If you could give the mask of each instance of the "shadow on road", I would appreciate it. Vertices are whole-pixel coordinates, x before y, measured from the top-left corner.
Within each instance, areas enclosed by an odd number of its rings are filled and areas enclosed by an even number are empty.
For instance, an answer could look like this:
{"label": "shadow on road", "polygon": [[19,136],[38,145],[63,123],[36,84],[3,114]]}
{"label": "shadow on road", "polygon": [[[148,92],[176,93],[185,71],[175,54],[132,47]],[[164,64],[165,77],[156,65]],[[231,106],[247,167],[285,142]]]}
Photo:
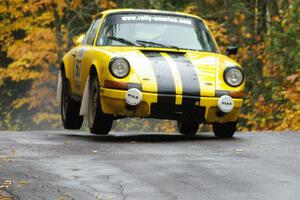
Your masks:
{"label": "shadow on road", "polygon": [[202,135],[190,136],[163,134],[152,134],[128,135],[128,133],[125,134],[127,135],[108,135],[104,136],[98,135],[92,135],[88,133],[86,134],[88,135],[67,134],[65,134],[65,136],[87,141],[108,142],[143,142],[148,143],[169,142],[174,142],[195,141],[235,141],[240,139],[240,138],[222,139],[217,138],[212,135]]}

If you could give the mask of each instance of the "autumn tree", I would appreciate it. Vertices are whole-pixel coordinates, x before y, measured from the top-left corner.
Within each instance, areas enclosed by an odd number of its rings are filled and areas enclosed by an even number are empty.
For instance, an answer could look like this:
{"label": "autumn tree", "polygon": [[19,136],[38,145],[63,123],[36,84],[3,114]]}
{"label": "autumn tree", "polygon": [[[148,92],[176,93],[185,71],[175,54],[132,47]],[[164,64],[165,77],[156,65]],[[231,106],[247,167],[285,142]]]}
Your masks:
{"label": "autumn tree", "polygon": [[[0,2],[1,23],[0,28],[1,32],[0,36],[1,52],[1,68],[1,86],[8,97],[1,101],[1,118],[8,120],[0,125],[9,128],[15,124],[20,124],[20,128],[34,128],[37,124],[39,128],[46,127],[50,125],[57,126],[60,118],[58,106],[55,100],[55,90],[57,69],[61,61],[62,56],[73,44],[73,37],[85,31],[92,20],[93,16],[104,9],[116,7],[113,1],[75,1],[53,0],[31,0],[27,1],[11,0],[5,0]],[[13,92],[12,98],[8,98],[10,92]]]}

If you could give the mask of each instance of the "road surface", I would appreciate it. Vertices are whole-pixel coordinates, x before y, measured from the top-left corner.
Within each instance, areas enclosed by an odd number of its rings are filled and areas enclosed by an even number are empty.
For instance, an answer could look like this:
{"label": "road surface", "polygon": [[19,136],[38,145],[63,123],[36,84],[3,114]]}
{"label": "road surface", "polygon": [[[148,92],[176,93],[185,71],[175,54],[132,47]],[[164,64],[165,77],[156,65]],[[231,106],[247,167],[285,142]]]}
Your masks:
{"label": "road surface", "polygon": [[273,200],[296,200],[300,198],[300,133],[294,132],[276,133],[272,132],[260,133],[239,133],[232,139],[224,140],[216,139],[209,133],[202,134],[196,137],[184,137],[176,134],[172,135],[127,133],[113,133],[109,136],[95,136],[84,132],[44,131],[38,132],[0,132],[0,183],[2,192],[10,195],[13,199],[28,200],[66,200],[70,199],[79,200],[93,200],[97,199],[110,200],[227,200],[238,199]]}

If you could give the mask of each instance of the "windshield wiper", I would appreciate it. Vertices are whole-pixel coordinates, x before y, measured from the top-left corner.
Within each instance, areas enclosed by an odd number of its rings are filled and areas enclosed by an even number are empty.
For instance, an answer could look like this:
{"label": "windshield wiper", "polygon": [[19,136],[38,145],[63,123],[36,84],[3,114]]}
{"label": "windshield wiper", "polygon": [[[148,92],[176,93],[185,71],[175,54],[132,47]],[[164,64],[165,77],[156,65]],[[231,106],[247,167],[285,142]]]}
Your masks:
{"label": "windshield wiper", "polygon": [[120,42],[124,44],[126,44],[130,46],[141,46],[141,44],[131,41],[130,41],[126,39],[112,36],[110,36],[106,38]]}
{"label": "windshield wiper", "polygon": [[179,47],[172,45],[158,43],[154,42],[141,40],[137,40],[136,42],[140,44],[148,44],[157,46],[161,47],[172,48],[176,48],[177,50],[181,49]]}

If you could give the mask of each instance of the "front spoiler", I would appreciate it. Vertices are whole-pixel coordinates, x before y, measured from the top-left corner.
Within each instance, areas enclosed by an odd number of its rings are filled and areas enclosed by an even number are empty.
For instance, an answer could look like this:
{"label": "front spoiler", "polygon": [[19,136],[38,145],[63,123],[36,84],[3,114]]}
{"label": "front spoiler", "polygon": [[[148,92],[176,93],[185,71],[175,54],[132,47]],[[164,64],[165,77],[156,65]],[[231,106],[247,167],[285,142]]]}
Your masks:
{"label": "front spoiler", "polygon": [[[193,98],[194,105],[183,106],[182,104],[176,105],[162,105],[157,104],[158,94],[156,93],[142,92],[143,98],[142,102],[138,106],[132,107],[126,104],[125,100],[125,96],[126,90],[121,90],[102,88],[100,90],[102,112],[113,115],[116,117],[135,117],[148,118],[146,117],[165,119],[179,119],[184,116],[193,117],[201,122],[210,123],[217,122],[221,123],[233,121],[237,121],[243,103],[243,99],[239,98],[233,98],[234,104],[234,109],[230,113],[222,115],[218,115],[218,97],[187,97],[189,98]],[[182,98],[182,95],[172,95],[178,98]],[[169,95],[166,95],[166,99]]]}

